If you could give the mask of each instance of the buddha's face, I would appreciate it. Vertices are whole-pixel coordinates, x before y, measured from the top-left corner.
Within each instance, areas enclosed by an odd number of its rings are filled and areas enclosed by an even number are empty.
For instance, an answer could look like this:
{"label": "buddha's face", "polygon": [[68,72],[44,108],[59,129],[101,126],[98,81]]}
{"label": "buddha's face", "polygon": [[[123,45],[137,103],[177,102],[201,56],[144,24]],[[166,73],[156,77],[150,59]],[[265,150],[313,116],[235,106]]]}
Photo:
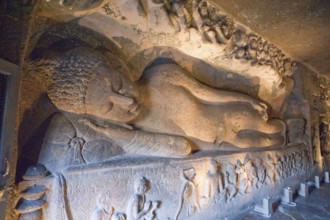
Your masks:
{"label": "buddha's face", "polygon": [[101,65],[94,71],[96,71],[93,75],[87,86],[86,94],[85,98],[86,112],[88,114],[94,115],[98,117],[114,121],[126,123],[136,118],[139,113],[139,106],[137,102],[139,98],[138,93],[131,82],[121,74],[118,72],[105,65]]}

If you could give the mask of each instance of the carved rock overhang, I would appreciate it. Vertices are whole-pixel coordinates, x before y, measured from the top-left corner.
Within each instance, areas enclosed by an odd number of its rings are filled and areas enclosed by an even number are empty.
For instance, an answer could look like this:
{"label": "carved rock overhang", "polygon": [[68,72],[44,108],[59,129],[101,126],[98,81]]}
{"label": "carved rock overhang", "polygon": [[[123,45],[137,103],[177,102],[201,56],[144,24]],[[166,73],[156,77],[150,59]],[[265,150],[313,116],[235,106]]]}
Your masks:
{"label": "carved rock overhang", "polygon": [[274,111],[275,117],[279,113],[283,103],[292,89],[293,81],[290,77],[295,69],[295,63],[285,56],[281,50],[239,23],[208,1],[200,0],[171,1],[153,0],[144,0],[134,1],[128,0],[88,1],[79,5],[77,0],[67,4],[63,1],[52,1],[42,0],[37,7],[36,18],[40,21],[34,23],[34,28],[31,32],[30,45],[29,51],[34,51],[33,56],[38,49],[49,48],[54,48],[59,45],[63,45],[65,41],[72,46],[88,46],[98,50],[102,50],[116,66],[132,80],[138,80],[144,70],[154,62],[162,62],[160,58],[166,58],[174,61],[200,81],[216,88],[232,90],[248,94],[262,100],[270,105]]}

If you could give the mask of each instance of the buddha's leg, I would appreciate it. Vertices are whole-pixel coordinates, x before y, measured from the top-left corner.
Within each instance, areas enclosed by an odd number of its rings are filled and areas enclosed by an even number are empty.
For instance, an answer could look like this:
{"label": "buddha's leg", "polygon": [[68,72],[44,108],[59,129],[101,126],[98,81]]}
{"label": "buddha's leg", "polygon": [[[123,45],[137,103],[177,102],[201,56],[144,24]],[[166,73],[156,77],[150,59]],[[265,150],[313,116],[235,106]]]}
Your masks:
{"label": "buddha's leg", "polygon": [[265,121],[259,117],[254,116],[250,116],[246,117],[247,116],[240,116],[242,117],[237,117],[233,120],[229,121],[229,123],[235,128],[233,129],[238,131],[243,130],[253,130],[264,133],[270,134],[281,133],[285,132],[285,125],[282,121],[277,119],[273,119],[266,121]]}
{"label": "buddha's leg", "polygon": [[250,120],[246,120],[247,118],[242,117],[240,118],[236,117],[235,120],[228,122],[225,129],[223,140],[236,146],[242,148],[265,147],[276,145],[283,145],[285,142],[285,127],[284,123],[279,120],[273,120],[266,122],[261,119],[257,120],[255,118]]}

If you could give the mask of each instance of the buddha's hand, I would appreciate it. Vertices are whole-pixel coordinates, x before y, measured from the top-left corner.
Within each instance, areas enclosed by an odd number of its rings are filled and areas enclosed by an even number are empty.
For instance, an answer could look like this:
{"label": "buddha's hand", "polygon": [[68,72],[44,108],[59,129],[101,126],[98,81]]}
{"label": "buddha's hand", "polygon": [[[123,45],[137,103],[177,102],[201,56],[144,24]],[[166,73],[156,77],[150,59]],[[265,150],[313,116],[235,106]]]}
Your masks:
{"label": "buddha's hand", "polygon": [[91,119],[87,119],[85,118],[83,119],[79,119],[79,122],[92,129],[95,131],[103,133],[107,135],[114,135],[120,132],[118,128],[119,127],[108,123],[103,123],[95,121]]}
{"label": "buddha's hand", "polygon": [[268,119],[268,111],[267,113],[268,108],[267,105],[261,102],[254,102],[256,103],[252,103],[252,107],[257,111],[258,111],[258,112],[263,119],[263,120],[267,121]]}

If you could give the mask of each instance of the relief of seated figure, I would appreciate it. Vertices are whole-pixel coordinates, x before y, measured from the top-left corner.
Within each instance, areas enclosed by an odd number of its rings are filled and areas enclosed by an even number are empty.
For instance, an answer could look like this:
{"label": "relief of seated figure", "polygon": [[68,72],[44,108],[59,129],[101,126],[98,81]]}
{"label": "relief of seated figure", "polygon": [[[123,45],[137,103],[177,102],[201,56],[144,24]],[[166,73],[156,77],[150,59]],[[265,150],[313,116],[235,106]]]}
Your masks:
{"label": "relief of seated figure", "polygon": [[201,83],[194,78],[187,72],[174,63],[155,65],[145,70],[140,79],[134,83],[130,81],[122,74],[111,67],[104,56],[86,49],[78,48],[65,53],[56,59],[57,65],[49,75],[47,87],[47,94],[52,102],[61,112],[54,116],[46,134],[39,158],[39,163],[43,164],[51,171],[58,171],[70,165],[104,161],[112,157],[126,153],[139,155],[169,157],[179,157],[186,156],[197,150],[222,150],[221,146],[227,144],[236,148],[254,148],[280,146],[285,143],[285,127],[281,120],[273,119],[268,119],[267,109],[266,105],[251,97],[240,93],[215,89]]}

